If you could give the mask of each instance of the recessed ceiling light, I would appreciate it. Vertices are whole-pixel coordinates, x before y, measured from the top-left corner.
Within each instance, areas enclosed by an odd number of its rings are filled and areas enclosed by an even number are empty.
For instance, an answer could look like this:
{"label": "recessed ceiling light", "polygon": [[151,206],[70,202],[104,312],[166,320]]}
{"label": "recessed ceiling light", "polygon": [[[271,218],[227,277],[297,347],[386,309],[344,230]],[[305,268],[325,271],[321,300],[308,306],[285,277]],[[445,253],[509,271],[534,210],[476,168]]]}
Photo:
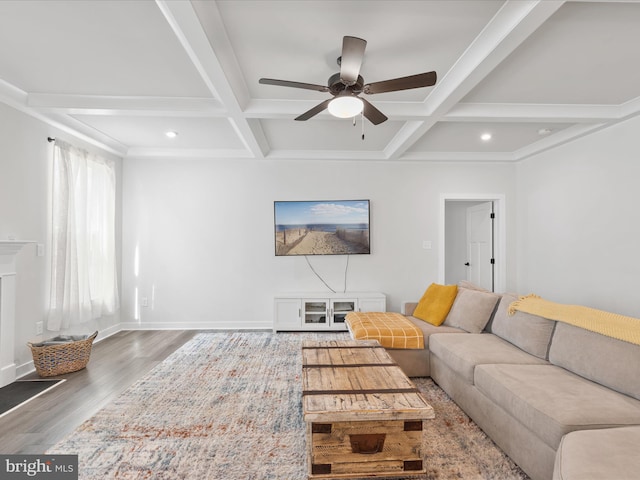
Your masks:
{"label": "recessed ceiling light", "polygon": [[489,133],[486,133],[482,134],[481,137],[480,137],[482,141],[489,141],[492,137],[493,136]]}
{"label": "recessed ceiling light", "polygon": [[178,136],[178,133],[174,131],[168,131],[164,134],[169,138],[174,138]]}
{"label": "recessed ceiling light", "polygon": [[552,129],[548,128],[542,128],[538,130],[538,134],[542,136],[543,135],[547,135],[551,133],[552,131]]}

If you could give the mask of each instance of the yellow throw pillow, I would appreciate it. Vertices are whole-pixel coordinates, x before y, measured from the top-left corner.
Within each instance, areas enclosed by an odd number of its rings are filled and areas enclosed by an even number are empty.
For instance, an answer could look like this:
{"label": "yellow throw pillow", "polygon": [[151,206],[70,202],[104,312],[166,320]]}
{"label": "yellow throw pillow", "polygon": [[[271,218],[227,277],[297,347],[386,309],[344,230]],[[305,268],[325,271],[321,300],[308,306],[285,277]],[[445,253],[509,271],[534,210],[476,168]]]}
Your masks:
{"label": "yellow throw pillow", "polygon": [[425,292],[414,311],[413,316],[436,326],[440,325],[445,321],[457,294],[457,285],[441,285],[432,283]]}

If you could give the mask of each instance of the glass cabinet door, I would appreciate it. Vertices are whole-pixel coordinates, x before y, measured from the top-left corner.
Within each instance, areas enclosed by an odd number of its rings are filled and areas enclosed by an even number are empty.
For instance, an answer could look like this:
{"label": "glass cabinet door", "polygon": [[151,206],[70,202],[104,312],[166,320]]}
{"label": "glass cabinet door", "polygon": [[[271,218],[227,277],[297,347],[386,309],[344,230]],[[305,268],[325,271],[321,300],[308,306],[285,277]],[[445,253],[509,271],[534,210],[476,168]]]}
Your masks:
{"label": "glass cabinet door", "polygon": [[304,312],[303,323],[308,326],[313,326],[320,327],[328,325],[328,300],[305,300],[303,303],[303,308]]}
{"label": "glass cabinet door", "polygon": [[333,300],[331,309],[332,317],[332,323],[344,324],[346,315],[351,312],[355,311],[356,304],[356,300]]}

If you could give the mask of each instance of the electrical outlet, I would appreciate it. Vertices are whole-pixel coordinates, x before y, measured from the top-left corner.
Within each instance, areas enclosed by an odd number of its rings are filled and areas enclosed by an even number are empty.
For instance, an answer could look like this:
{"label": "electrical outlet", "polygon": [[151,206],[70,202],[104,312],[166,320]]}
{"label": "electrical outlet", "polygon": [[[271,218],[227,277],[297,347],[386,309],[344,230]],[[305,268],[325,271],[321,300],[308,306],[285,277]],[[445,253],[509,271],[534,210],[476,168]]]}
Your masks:
{"label": "electrical outlet", "polygon": [[36,335],[40,335],[43,334],[43,322],[41,321],[36,323]]}
{"label": "electrical outlet", "polygon": [[148,298],[146,297],[142,297],[141,302],[141,306],[144,307],[148,307]]}

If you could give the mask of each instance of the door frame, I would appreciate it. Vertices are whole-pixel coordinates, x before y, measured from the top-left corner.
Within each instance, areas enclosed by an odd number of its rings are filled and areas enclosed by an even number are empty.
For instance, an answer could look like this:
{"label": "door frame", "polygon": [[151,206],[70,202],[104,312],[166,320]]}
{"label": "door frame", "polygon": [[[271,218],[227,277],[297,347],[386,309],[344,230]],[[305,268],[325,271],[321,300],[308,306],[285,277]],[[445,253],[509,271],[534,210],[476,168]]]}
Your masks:
{"label": "door frame", "polygon": [[445,281],[446,262],[445,251],[445,243],[446,201],[463,201],[476,202],[490,201],[494,202],[494,211],[495,215],[494,226],[494,256],[495,260],[494,271],[494,291],[499,292],[504,292],[506,287],[506,208],[505,202],[506,200],[505,194],[441,194],[439,207],[440,209],[439,215],[438,282],[443,285]]}

